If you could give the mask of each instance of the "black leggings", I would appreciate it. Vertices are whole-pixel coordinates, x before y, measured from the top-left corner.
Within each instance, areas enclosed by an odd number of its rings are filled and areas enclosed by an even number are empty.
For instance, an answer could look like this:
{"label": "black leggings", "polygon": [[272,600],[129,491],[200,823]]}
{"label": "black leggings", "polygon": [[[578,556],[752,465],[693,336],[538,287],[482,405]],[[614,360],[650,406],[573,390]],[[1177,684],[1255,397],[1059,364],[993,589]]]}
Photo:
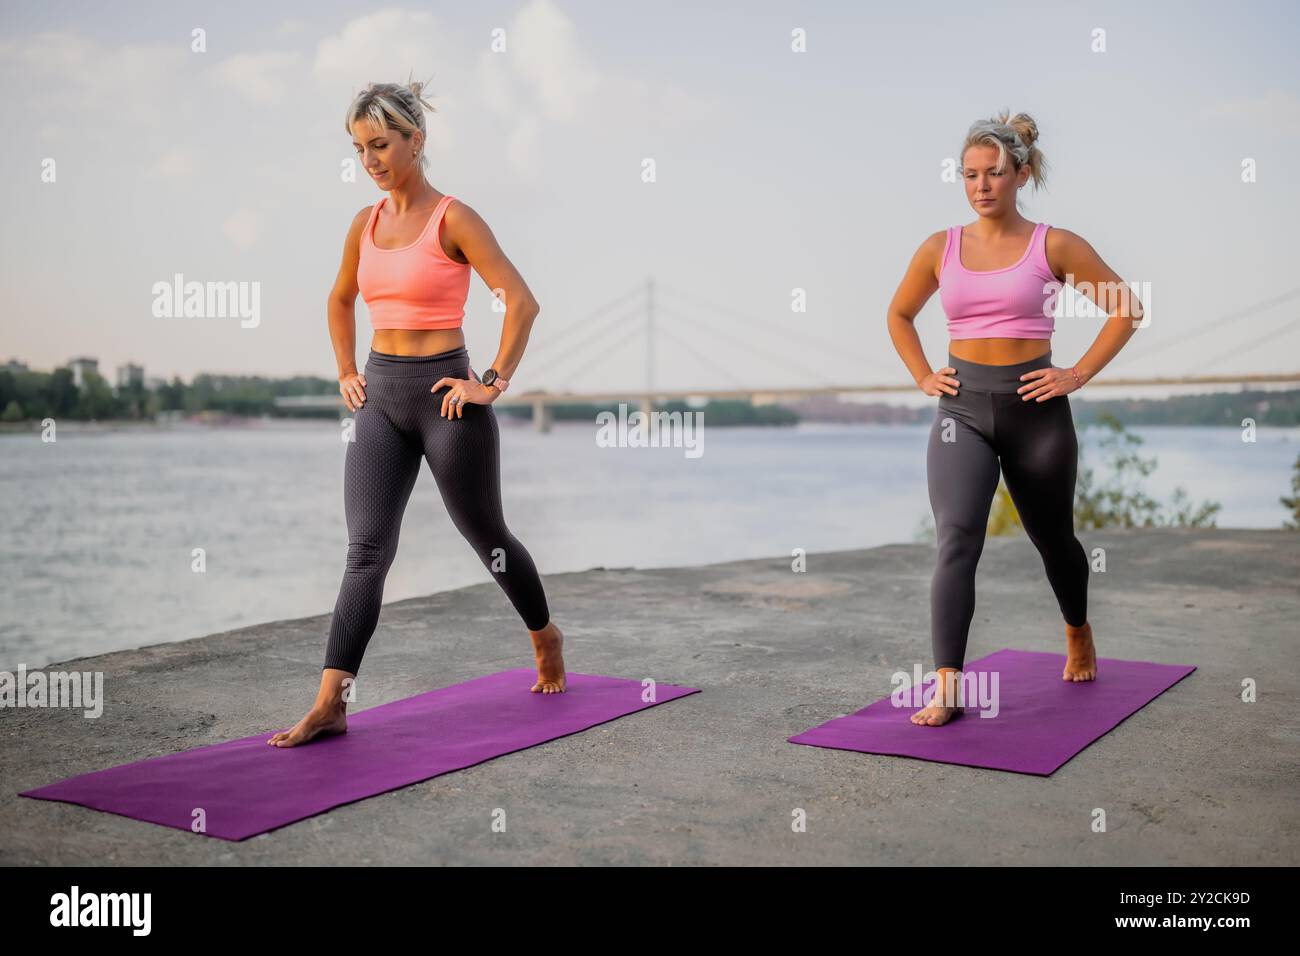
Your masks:
{"label": "black leggings", "polygon": [[424,459],[428,463],[452,521],[496,579],[529,630],[541,630],[549,623],[549,612],[541,580],[529,553],[505,526],[500,493],[499,432],[494,409],[489,405],[465,404],[461,418],[443,418],[439,411],[449,386],[431,393],[432,386],[442,377],[470,378],[468,351],[464,346],[430,356],[400,356],[370,351],[365,367],[365,402],[354,414],[354,436],[345,453],[345,509],[349,540],[346,568],[332,619],[324,666],[356,673],[380,614],[384,581],[396,552],[402,516]]}
{"label": "black leggings", "polygon": [[1076,627],[1086,623],[1088,559],[1074,532],[1073,511],[1077,466],[1077,438],[1067,395],[1025,402],[1016,392],[1022,373],[1051,366],[1050,353],[1030,361],[1008,366],[983,365],[949,356],[948,364],[956,369],[958,396],[941,395],[927,450],[927,482],[936,525],[938,553],[931,591],[932,644],[936,668],[962,668],[975,602],[975,572],[984,543],[991,502],[1001,471],[1028,537],[1038,550],[1065,622]]}

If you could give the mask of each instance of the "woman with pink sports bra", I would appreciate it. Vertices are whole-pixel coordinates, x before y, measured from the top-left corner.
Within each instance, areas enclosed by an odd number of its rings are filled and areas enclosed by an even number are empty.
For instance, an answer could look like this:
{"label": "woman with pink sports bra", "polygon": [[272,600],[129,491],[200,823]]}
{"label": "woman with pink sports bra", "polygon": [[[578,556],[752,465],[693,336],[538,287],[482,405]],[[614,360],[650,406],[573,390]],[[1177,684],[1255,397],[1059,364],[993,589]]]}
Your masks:
{"label": "woman with pink sports bra", "polygon": [[[505,391],[522,358],[539,306],[522,277],[500,248],[488,226],[471,207],[434,189],[424,177],[425,124],[421,82],[372,84],[349,106],[345,122],[362,165],[387,195],[354,216],[346,238],[342,263],[328,302],[328,322],[339,369],[340,391],[355,420],[345,462],[345,510],[349,539],[345,572],[331,622],[320,686],[314,706],[291,730],[273,735],[267,743],[285,748],[346,731],[345,681],[355,677],[379,617],[385,578],[396,553],[402,515],[423,463],[428,462],[452,521],[496,580],[531,634],[538,676],[530,691],[547,694],[566,691],[562,633],[551,620],[542,581],[528,552],[506,527],[501,504],[498,424],[491,404]],[[479,376],[472,371],[461,327],[472,267],[507,306],[501,342],[492,365]],[[363,372],[355,364],[355,299],[360,292],[368,306],[375,333]]]}
{"label": "woman with pink sports bra", "polygon": [[[916,252],[889,306],[888,327],[894,344],[921,391],[940,398],[927,449],[927,482],[937,533],[937,561],[931,589],[931,638],[938,680],[931,704],[911,715],[913,724],[939,727],[961,711],[956,691],[975,604],[975,573],[984,542],[990,506],[1001,472],[1030,540],[1039,552],[1065,622],[1066,658],[1062,679],[1087,682],[1096,678],[1096,654],[1087,615],[1088,559],[1074,532],[1073,513],[1077,463],[1077,439],[1068,398],[1114,358],[1134,333],[1141,305],[1086,241],[1069,231],[1026,220],[1017,209],[1017,191],[1032,179],[1036,188],[1043,182],[1044,159],[1036,144],[1038,129],[1030,116],[1005,114],[972,124],[961,150],[961,171],[968,201],[980,218],[970,226],[955,226],[930,236]],[[1070,368],[1055,367],[1050,359],[1055,305],[1064,282],[1099,292],[1089,295],[1110,317],[1087,352]],[[916,316],[937,289],[947,318],[950,341],[948,364],[932,371],[913,323]]]}

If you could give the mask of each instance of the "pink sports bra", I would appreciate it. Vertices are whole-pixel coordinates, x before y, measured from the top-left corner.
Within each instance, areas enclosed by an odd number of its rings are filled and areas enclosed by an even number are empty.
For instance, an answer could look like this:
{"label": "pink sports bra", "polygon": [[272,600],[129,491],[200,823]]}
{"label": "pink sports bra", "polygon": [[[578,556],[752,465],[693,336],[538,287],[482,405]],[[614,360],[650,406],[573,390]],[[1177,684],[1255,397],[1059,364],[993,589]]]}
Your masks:
{"label": "pink sports bra", "polygon": [[1039,223],[1035,228],[1024,254],[1016,264],[1001,269],[985,271],[970,271],[961,264],[960,253],[962,226],[948,228],[939,279],[941,302],[948,319],[950,339],[993,338],[1047,339],[1053,334],[1055,306],[1061,283],[1054,275],[1046,258],[1045,239],[1049,224]]}
{"label": "pink sports bra", "polygon": [[373,235],[379,209],[388,200],[386,195],[374,205],[361,239],[357,276],[358,287],[369,310],[374,329],[448,329],[461,327],[470,280],[470,265],[451,260],[443,251],[438,237],[441,221],[454,197],[445,195],[438,203],[420,236],[411,244],[395,249],[383,249],[375,245]]}

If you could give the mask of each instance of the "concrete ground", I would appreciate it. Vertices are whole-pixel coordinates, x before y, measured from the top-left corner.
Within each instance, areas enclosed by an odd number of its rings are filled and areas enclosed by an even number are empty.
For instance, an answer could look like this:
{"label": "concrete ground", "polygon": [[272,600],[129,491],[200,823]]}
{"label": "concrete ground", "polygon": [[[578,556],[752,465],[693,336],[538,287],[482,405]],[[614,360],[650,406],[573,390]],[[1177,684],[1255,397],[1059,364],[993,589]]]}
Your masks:
{"label": "concrete ground", "polygon": [[[1047,778],[788,744],[787,737],[888,694],[890,674],[928,659],[928,594],[933,551],[913,544],[808,556],[806,573],[792,573],[788,557],[658,570],[602,569],[546,577],[550,605],[566,634],[569,670],[692,685],[703,692],[550,743],[355,803],[236,844],[70,805],[20,798],[17,792],[83,772],[290,726],[314,697],[329,615],[272,624],[51,666],[105,671],[105,713],[93,721],[60,709],[0,711],[0,863],[9,865],[302,864],[1298,864],[1300,535],[1280,531],[1163,530],[1087,532],[1084,546],[1105,548],[1107,571],[1093,574],[1090,612],[1101,655],[1196,665],[1198,670]],[[361,675],[357,710],[530,662],[526,635],[495,583],[385,605]],[[982,561],[970,657],[1002,647],[1059,651],[1063,641],[1059,615],[1033,548],[1023,539],[990,539]],[[1107,812],[1108,833],[1091,833],[1092,810]],[[506,809],[508,832],[492,833],[493,808]],[[791,832],[793,808],[807,811],[807,832]],[[1257,682],[1258,702],[1241,702],[1243,680]]]}

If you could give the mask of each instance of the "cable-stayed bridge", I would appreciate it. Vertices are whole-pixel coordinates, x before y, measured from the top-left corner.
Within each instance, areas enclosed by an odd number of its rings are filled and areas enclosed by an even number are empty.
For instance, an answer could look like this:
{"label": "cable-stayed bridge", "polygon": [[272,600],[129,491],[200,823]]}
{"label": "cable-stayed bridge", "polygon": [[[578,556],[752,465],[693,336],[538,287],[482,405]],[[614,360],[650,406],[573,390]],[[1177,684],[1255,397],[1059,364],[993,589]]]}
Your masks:
{"label": "cable-stayed bridge", "polygon": [[[886,362],[797,328],[713,302],[651,278],[542,338],[550,323],[535,329],[522,366],[530,376],[564,380],[629,347],[643,349],[644,371],[640,381],[615,390],[578,391],[538,389],[509,391],[494,402],[495,406],[530,406],[535,429],[546,430],[554,405],[628,401],[647,411],[672,400],[731,399],[762,403],[815,396],[915,392],[915,384],[898,375],[900,364],[891,351]],[[1125,364],[1182,347],[1245,317],[1255,320],[1272,309],[1300,299],[1299,286],[1183,331],[1177,339],[1161,342],[1129,358],[1123,354],[1087,386],[1090,391],[1100,387],[1279,384],[1300,383],[1300,372],[1267,373],[1219,371],[1227,360],[1276,345],[1279,340],[1300,331],[1300,319],[1289,309],[1282,320],[1250,334],[1241,344],[1180,375],[1155,377],[1124,376]],[[664,388],[656,385],[656,365],[666,344],[694,360],[711,384],[697,388]],[[735,354],[744,354],[798,374],[805,384],[760,387],[740,381],[727,366]],[[879,382],[825,382],[825,371],[813,367],[819,359],[852,360]],[[279,397],[275,405],[285,409],[347,409],[340,396]],[[794,353],[787,344],[793,332],[800,348]]]}

